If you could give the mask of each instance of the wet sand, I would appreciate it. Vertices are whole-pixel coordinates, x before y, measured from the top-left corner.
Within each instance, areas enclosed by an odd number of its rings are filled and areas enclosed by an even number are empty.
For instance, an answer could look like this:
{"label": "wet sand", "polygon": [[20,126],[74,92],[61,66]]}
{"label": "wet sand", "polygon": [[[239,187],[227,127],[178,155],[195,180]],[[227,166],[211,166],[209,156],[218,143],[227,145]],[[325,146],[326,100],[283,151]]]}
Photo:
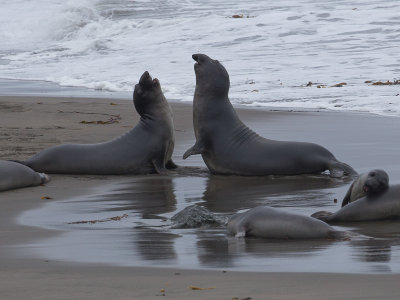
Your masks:
{"label": "wet sand", "polygon": [[[224,259],[216,246],[202,258],[206,261],[203,267],[214,270],[190,270],[179,264],[162,268],[156,263],[151,267],[119,267],[100,263],[78,263],[52,257],[48,258],[33,253],[48,253],[38,241],[62,235],[59,230],[19,225],[21,217],[25,211],[37,208],[51,202],[55,203],[82,195],[90,195],[92,191],[108,184],[130,181],[140,188],[155,176],[70,176],[54,175],[49,185],[0,193],[0,237],[2,241],[0,248],[0,291],[3,298],[58,299],[82,298],[89,299],[130,298],[152,299],[164,294],[167,298],[222,299],[242,298],[263,299],[344,299],[375,298],[398,299],[400,294],[397,285],[400,276],[395,274],[332,274],[321,266],[323,273],[285,272],[239,272],[218,265],[218,260]],[[92,143],[108,140],[130,129],[138,120],[130,101],[98,99],[17,97],[0,97],[1,159],[24,159],[40,150],[59,143]],[[333,152],[338,159],[352,165],[357,171],[362,172],[375,168],[382,168],[388,171],[392,184],[400,182],[399,148],[400,144],[399,119],[367,115],[324,112],[278,112],[240,108],[238,112],[243,121],[261,135],[277,140],[301,140],[319,143]],[[348,182],[339,182],[323,179],[311,180],[278,180],[267,186],[258,179],[253,180],[237,177],[209,176],[202,171],[200,177],[207,181],[204,192],[195,199],[215,212],[227,213],[261,204],[289,207],[302,214],[321,207],[333,211],[339,208],[340,203],[333,204],[333,197],[341,199],[347,190]],[[184,161],[180,158],[184,152],[194,141],[191,119],[191,104],[172,103],[176,133],[176,145],[173,158],[178,165],[205,168],[200,156],[191,157]],[[175,173],[174,194],[180,193],[179,183],[184,182],[184,192],[188,194],[199,189],[198,182],[184,181],[185,177]],[[385,264],[394,268],[384,268],[383,273],[399,273],[397,266],[397,245],[389,245],[394,253]],[[148,214],[168,214],[178,209],[179,202],[158,210],[151,210]],[[107,125],[81,124],[80,121],[105,121],[116,117],[120,122]],[[104,203],[113,200],[108,194],[98,198]],[[209,290],[190,290],[189,285],[205,288],[216,287]],[[367,226],[360,231],[371,233]],[[96,257],[96,244],[93,248],[93,256]],[[310,197],[314,197],[311,204],[306,202]],[[42,200],[43,195],[54,199]],[[392,234],[398,238],[398,230]],[[80,258],[78,253],[70,256]],[[346,269],[344,273],[354,273]]]}

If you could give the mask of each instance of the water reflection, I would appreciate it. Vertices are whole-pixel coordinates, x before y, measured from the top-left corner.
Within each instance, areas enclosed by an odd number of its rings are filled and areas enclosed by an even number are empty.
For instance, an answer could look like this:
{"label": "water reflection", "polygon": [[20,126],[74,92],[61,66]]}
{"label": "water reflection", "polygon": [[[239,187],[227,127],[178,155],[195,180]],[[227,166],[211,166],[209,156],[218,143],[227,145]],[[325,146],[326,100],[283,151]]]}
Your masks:
{"label": "water reflection", "polygon": [[237,239],[230,236],[229,240],[230,248],[229,246],[230,253],[238,255],[248,254],[255,257],[266,258],[280,258],[284,257],[288,258],[293,257],[299,258],[307,256],[313,256],[332,245],[336,241],[330,240],[314,240],[304,241],[282,240],[267,240],[256,238]]}
{"label": "water reflection", "polygon": [[351,242],[351,246],[353,250],[353,258],[365,262],[390,262],[392,259],[392,255],[393,247],[400,246],[400,234],[399,230],[400,221],[396,220],[388,220],[384,221],[352,223],[353,230],[361,234],[372,237],[371,239],[357,240]]}
{"label": "water reflection", "polygon": [[270,178],[262,177],[254,177],[232,176],[210,175],[207,182],[207,187],[202,198],[205,203],[201,203],[212,211],[224,213],[229,212],[234,212],[241,209],[254,207],[260,205],[267,205],[276,207],[293,206],[321,207],[331,203],[333,195],[324,190],[338,187],[351,181],[351,179],[344,180],[333,179],[327,176],[294,176]]}
{"label": "water reflection", "polygon": [[200,264],[205,267],[220,268],[230,268],[235,266],[234,259],[233,255],[230,253],[228,239],[225,233],[225,230],[221,230],[219,231],[215,230],[213,231],[209,230],[207,231],[201,231],[197,233],[197,241],[196,243],[198,259]]}
{"label": "water reflection", "polygon": [[[397,253],[400,246],[400,222],[391,221],[347,224],[343,227],[338,226],[338,230],[350,230],[375,239],[362,238],[349,241],[302,241],[266,240],[255,238],[237,239],[226,235],[224,227],[209,229],[170,229],[169,217],[189,205],[197,203],[205,206],[214,213],[232,214],[239,210],[260,205],[269,205],[303,213],[309,215],[314,212],[316,207],[327,206],[334,210],[332,199],[338,189],[347,190],[346,182],[323,176],[303,176],[274,178],[230,176],[182,176],[178,175],[170,177],[154,175],[128,178],[104,187],[97,193],[64,201],[54,201],[35,211],[26,212],[21,219],[32,223],[25,224],[65,230],[69,233],[40,245],[46,256],[57,259],[100,262],[107,262],[125,265],[153,266],[157,265],[189,268],[217,268],[256,271],[308,271],[331,272],[400,272],[400,257]],[[70,225],[69,221],[102,219],[124,214],[128,216],[120,221],[90,224]],[[91,253],[90,258],[86,258],[83,254],[78,258],[77,253]]]}
{"label": "water reflection", "polygon": [[179,235],[171,233],[150,228],[137,228],[134,231],[131,242],[136,251],[140,256],[142,260],[150,261],[167,260],[170,264],[176,263],[177,256],[178,256],[175,250],[175,239],[179,238]]}
{"label": "water reflection", "polygon": [[113,207],[107,207],[106,211],[133,211],[137,213],[141,213],[143,218],[149,218],[149,215],[156,215],[168,212],[175,211],[176,207],[176,201],[174,192],[172,179],[167,177],[148,176],[149,178],[131,181],[121,184],[120,187],[100,197],[97,201],[101,203],[112,203]]}

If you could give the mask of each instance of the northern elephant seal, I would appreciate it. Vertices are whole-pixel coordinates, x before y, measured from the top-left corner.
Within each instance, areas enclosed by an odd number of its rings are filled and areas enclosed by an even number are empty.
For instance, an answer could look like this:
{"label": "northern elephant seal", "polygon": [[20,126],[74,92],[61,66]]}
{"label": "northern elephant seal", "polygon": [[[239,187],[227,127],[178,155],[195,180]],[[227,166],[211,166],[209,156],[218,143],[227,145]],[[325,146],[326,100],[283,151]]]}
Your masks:
{"label": "northern elephant seal", "polygon": [[328,223],[352,222],[384,220],[391,219],[400,219],[400,185],[392,185],[384,191],[380,193],[366,196],[344,206],[335,213],[324,211],[320,211],[313,214],[311,216]]}
{"label": "northern elephant seal", "polygon": [[228,98],[228,94],[230,83],[228,74],[223,65],[203,54],[193,54],[193,58],[196,62],[194,66],[196,77],[196,85],[193,103],[193,122],[196,139],[195,145],[186,151],[183,156],[185,160],[189,155],[201,154],[207,166],[212,173],[219,174],[252,175],[293,175],[315,173],[329,170],[332,177],[340,177],[344,175],[353,175],[357,174],[350,166],[337,160],[331,152],[321,146],[312,143],[281,141],[277,141],[264,138],[258,135],[241,122]]}
{"label": "northern elephant seal", "polygon": [[273,239],[344,239],[350,236],[349,232],[338,231],[324,222],[312,218],[283,211],[267,206],[258,206],[243,213],[239,213],[232,216],[228,222],[227,227],[228,234],[238,237],[252,236]]}
{"label": "northern elephant seal", "polygon": [[7,190],[38,185],[43,184],[49,181],[49,177],[45,174],[36,172],[30,168],[21,164],[16,162],[0,160],[0,191],[5,191]]}
{"label": "northern elephant seal", "polygon": [[364,197],[368,195],[376,195],[386,190],[389,186],[389,177],[387,173],[383,170],[375,169],[368,172],[361,174],[358,178],[354,180],[346,194],[342,202],[342,207],[349,203],[353,202],[358,199]]}
{"label": "northern elephant seal", "polygon": [[152,79],[147,70],[141,77],[134,90],[133,99],[134,105],[140,116],[140,122],[128,132],[110,141],[94,144],[67,144],[51,147],[40,152],[22,163],[37,171],[49,173],[74,174],[92,174],[96,175],[107,174],[143,174],[160,172],[166,169],[176,167],[171,158],[174,146],[174,132],[172,114],[170,107],[162,92],[158,79]]}

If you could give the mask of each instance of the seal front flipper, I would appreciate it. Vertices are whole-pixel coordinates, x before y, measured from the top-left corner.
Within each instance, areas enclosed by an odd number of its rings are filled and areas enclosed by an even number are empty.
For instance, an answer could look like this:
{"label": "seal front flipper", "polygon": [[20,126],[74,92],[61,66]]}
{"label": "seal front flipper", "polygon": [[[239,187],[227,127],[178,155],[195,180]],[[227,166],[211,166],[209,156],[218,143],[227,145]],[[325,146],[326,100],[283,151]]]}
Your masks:
{"label": "seal front flipper", "polygon": [[168,173],[168,172],[167,168],[163,165],[162,161],[160,160],[153,159],[152,162],[152,164],[154,168],[156,173],[162,175]]}
{"label": "seal front flipper", "polygon": [[202,142],[201,141],[197,141],[194,146],[193,146],[186,151],[183,156],[183,159],[185,159],[190,156],[192,155],[201,154],[205,151],[205,148]]}
{"label": "seal front flipper", "polygon": [[166,164],[166,169],[175,169],[179,167],[172,161],[172,160],[171,158]]}
{"label": "seal front flipper", "polygon": [[354,185],[354,181],[349,188],[342,202],[341,207],[343,207],[349,203],[350,201],[352,190]]}
{"label": "seal front flipper", "polygon": [[332,217],[333,213],[332,212],[324,211],[319,211],[317,212],[312,214],[311,217],[318,219],[325,222],[329,222]]}

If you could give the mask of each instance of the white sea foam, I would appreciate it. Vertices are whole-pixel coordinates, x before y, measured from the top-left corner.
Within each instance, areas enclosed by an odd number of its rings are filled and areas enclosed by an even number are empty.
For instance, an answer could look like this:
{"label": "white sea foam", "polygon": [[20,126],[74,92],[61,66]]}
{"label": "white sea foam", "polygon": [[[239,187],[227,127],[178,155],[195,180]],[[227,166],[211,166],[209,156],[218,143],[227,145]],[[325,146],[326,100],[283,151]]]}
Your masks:
{"label": "white sea foam", "polygon": [[[0,0],[0,78],[52,81],[61,85],[77,86],[110,91],[131,91],[145,69],[160,79],[167,98],[185,101],[192,101],[195,81],[191,53],[204,53],[221,61],[228,70],[231,80],[230,99],[235,103],[250,105],[314,109],[352,110],[400,116],[400,86],[374,86],[364,82],[368,80],[382,81],[400,79],[400,57],[398,53],[400,37],[400,3],[396,0],[380,1],[376,0],[360,1],[286,0],[278,2],[262,1],[183,1],[69,0],[6,1]],[[341,82],[347,82],[345,87],[329,87]],[[309,81],[317,84],[306,87]],[[244,18],[231,18],[241,14]],[[318,83],[327,88],[317,88]]]}

